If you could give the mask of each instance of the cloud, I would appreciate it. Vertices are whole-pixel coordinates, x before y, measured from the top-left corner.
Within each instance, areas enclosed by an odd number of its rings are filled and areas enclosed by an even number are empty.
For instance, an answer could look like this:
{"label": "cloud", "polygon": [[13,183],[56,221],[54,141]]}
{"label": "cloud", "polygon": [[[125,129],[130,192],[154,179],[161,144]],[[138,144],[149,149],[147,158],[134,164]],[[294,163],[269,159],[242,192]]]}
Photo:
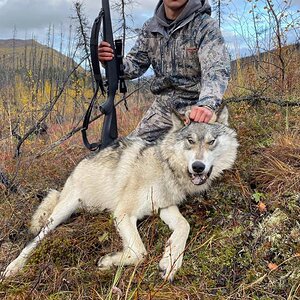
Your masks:
{"label": "cloud", "polygon": [[292,0],[292,5],[297,6],[299,9],[300,7],[300,0]]}
{"label": "cloud", "polygon": [[[136,0],[130,5],[129,5],[125,8],[128,15],[127,21],[131,22],[130,21],[131,16],[133,20],[134,21],[131,25],[135,27],[141,27],[144,22],[153,15],[155,7],[156,7],[158,0],[142,0],[136,1]],[[88,17],[92,20],[96,17],[101,6],[101,2],[96,2],[93,0],[85,0],[84,3],[84,9]],[[111,9],[112,13],[112,18],[117,18],[117,16],[115,12]],[[113,5],[114,1],[110,1],[111,8]]]}
{"label": "cloud", "polygon": [[[68,27],[70,23],[70,17],[75,15],[74,6],[74,0],[0,0],[0,38],[11,38],[15,27],[17,32],[17,37],[24,38],[26,32],[28,36],[34,35],[37,38],[47,34],[47,28],[53,24],[58,31],[62,23],[66,27]],[[133,1],[133,4],[127,8],[128,17],[128,25],[135,28],[141,27],[145,20],[152,16],[158,0],[149,0],[144,2],[141,0],[139,1]],[[98,14],[101,7],[101,1],[89,0],[80,0],[83,4],[83,10],[91,25]],[[116,13],[112,10],[112,15],[114,19],[117,19]],[[114,1],[112,0],[109,3],[113,6]]]}
{"label": "cloud", "polygon": [[70,16],[75,13],[71,10],[73,5],[72,0],[0,0],[0,39],[10,39],[13,37],[21,39],[28,38],[26,39],[33,38],[42,43],[47,44],[47,34],[50,26],[54,25],[55,35],[60,35],[61,31],[68,32],[67,29],[70,23]]}
{"label": "cloud", "polygon": [[11,29],[15,27],[24,30],[29,30],[42,28],[46,27],[50,24],[58,24],[65,21],[67,16],[71,14],[72,0],[49,0],[45,1],[35,0],[0,0],[0,24],[1,30],[6,29]]}

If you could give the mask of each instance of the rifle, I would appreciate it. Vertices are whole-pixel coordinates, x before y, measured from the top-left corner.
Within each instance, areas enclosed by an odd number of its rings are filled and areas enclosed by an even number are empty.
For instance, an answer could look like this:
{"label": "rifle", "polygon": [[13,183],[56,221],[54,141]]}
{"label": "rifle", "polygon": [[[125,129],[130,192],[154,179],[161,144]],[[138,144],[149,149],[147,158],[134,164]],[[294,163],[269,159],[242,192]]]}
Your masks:
{"label": "rifle", "polygon": [[[84,144],[89,150],[94,151],[99,149],[103,149],[111,144],[118,136],[116,109],[114,103],[115,96],[119,86],[119,92],[125,94],[127,90],[124,79],[124,67],[122,61],[122,51],[123,45],[120,39],[114,41],[113,36],[112,27],[109,4],[109,0],[102,0],[102,8],[98,16],[95,20],[92,28],[90,42],[90,49],[93,73],[96,86],[94,94],[84,118],[82,132],[82,136]],[[86,132],[89,126],[91,113],[100,88],[102,95],[107,95],[107,99],[104,103],[100,105],[100,110],[104,115],[104,120],[101,134],[102,138],[99,142],[91,143],[88,140]],[[111,45],[114,53],[114,58],[106,63],[105,67],[106,83],[104,84],[102,79],[98,57],[98,42],[100,29],[102,20],[103,22],[103,39]]]}

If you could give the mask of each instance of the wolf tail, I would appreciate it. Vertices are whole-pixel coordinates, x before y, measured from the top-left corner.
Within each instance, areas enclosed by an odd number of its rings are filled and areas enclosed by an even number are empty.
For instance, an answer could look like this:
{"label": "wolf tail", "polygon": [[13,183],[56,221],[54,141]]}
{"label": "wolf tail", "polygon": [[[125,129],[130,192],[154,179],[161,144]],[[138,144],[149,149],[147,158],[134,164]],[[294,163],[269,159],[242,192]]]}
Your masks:
{"label": "wolf tail", "polygon": [[54,208],[57,204],[59,201],[60,194],[61,193],[56,190],[50,190],[50,191],[46,197],[44,198],[42,202],[37,209],[33,216],[31,220],[30,231],[32,234],[36,235],[40,232],[41,228],[45,226],[49,217],[52,213]]}

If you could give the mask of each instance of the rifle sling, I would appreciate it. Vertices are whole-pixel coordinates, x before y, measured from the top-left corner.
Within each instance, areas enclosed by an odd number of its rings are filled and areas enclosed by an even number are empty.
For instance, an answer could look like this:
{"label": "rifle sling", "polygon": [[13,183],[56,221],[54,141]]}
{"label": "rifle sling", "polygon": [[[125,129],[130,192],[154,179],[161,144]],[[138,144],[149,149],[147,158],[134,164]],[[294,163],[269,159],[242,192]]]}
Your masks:
{"label": "rifle sling", "polygon": [[105,94],[104,86],[101,74],[100,67],[98,59],[98,38],[102,21],[103,19],[104,13],[103,9],[101,9],[98,16],[94,21],[91,33],[90,44],[91,60],[93,72],[94,80],[96,84],[95,91],[88,108],[84,117],[82,132],[83,143],[89,150],[94,151],[101,147],[101,142],[94,143],[90,143],[87,136],[87,131],[90,121],[91,114],[100,88],[103,95]]}
{"label": "rifle sling", "polygon": [[88,141],[87,132],[86,132],[88,128],[90,121],[91,113],[95,102],[97,98],[97,95],[99,90],[99,86],[97,84],[96,90],[92,98],[88,108],[84,117],[83,126],[82,131],[81,129],[83,141],[84,144],[89,150],[94,151],[100,148],[101,144],[100,142],[96,143],[91,143]]}
{"label": "rifle sling", "polygon": [[105,93],[105,91],[103,82],[101,74],[99,62],[98,57],[98,40],[101,24],[103,20],[104,16],[104,12],[103,8],[102,8],[99,13],[98,17],[94,21],[91,33],[90,42],[90,51],[92,67],[93,71],[94,79],[96,83],[100,88],[103,96]]}

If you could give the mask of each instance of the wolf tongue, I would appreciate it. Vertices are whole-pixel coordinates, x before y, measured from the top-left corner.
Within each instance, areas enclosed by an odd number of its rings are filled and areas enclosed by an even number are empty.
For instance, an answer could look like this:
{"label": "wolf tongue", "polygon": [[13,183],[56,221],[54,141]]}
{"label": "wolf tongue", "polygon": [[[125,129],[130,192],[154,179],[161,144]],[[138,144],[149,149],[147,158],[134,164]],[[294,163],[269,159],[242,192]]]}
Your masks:
{"label": "wolf tongue", "polygon": [[196,185],[199,185],[205,182],[206,176],[204,175],[192,174],[192,183]]}

